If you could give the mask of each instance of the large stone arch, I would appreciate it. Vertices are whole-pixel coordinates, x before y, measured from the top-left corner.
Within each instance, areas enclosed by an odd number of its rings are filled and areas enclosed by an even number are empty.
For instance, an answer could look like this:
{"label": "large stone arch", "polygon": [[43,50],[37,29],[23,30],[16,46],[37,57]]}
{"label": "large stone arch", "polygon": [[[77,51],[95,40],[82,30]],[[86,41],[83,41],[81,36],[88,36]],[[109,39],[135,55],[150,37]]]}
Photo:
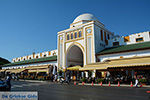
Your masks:
{"label": "large stone arch", "polygon": [[84,64],[84,50],[83,46],[79,43],[73,43],[67,48],[66,55],[66,66],[69,67],[77,65],[83,66]]}

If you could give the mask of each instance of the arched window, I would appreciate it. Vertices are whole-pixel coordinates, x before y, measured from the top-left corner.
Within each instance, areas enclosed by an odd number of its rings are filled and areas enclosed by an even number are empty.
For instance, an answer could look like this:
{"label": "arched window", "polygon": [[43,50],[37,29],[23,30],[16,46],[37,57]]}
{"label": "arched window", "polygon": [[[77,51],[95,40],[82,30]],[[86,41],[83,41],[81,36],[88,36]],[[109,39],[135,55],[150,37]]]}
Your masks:
{"label": "arched window", "polygon": [[75,32],[75,38],[77,38],[77,32]]}
{"label": "arched window", "polygon": [[67,36],[67,40],[71,39],[69,37],[69,33]]}
{"label": "arched window", "polygon": [[79,37],[82,37],[82,33],[83,32],[79,31]]}
{"label": "arched window", "polygon": [[73,33],[71,33],[71,39],[73,39]]}

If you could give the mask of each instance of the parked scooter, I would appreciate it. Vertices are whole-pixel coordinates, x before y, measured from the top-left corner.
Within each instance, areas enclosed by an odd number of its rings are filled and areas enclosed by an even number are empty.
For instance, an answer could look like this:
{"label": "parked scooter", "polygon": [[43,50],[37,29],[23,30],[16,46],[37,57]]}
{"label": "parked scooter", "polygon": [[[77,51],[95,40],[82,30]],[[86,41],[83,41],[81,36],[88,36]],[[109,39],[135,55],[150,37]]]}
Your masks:
{"label": "parked scooter", "polygon": [[62,77],[61,76],[59,82],[60,82],[62,86],[63,83],[67,83],[69,86],[69,80],[66,79],[66,80]]}

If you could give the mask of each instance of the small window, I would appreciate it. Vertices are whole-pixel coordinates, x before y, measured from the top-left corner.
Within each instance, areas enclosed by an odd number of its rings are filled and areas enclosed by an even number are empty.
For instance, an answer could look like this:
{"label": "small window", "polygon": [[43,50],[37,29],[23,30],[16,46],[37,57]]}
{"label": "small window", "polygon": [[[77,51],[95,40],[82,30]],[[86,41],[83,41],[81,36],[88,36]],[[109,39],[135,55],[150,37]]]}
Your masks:
{"label": "small window", "polygon": [[71,33],[71,39],[75,38],[74,37],[73,33]]}
{"label": "small window", "polygon": [[20,60],[21,59],[17,60],[20,61]]}
{"label": "small window", "polygon": [[104,32],[104,37],[106,41],[106,32]]}
{"label": "small window", "polygon": [[119,42],[113,42],[113,46],[119,46]]}
{"label": "small window", "polygon": [[69,33],[67,36],[67,40],[71,39],[69,37]]}
{"label": "small window", "polygon": [[101,32],[101,39],[103,42],[103,30],[99,31]]}
{"label": "small window", "polygon": [[22,59],[25,60],[25,59],[26,58]]}
{"label": "small window", "polygon": [[105,44],[108,45],[108,40],[105,40]]}
{"label": "small window", "polygon": [[79,37],[82,37],[82,33],[83,32],[79,31]]}
{"label": "small window", "polygon": [[38,58],[38,56],[35,57]]}
{"label": "small window", "polygon": [[136,42],[142,42],[143,41],[143,37],[139,38],[136,38]]}
{"label": "small window", "polygon": [[46,57],[46,55],[43,56]]}
{"label": "small window", "polygon": [[71,39],[73,39],[73,33],[71,33]]}
{"label": "small window", "polygon": [[75,38],[77,38],[77,32],[75,32]]}
{"label": "small window", "polygon": [[32,57],[28,58],[31,59],[31,58]]}

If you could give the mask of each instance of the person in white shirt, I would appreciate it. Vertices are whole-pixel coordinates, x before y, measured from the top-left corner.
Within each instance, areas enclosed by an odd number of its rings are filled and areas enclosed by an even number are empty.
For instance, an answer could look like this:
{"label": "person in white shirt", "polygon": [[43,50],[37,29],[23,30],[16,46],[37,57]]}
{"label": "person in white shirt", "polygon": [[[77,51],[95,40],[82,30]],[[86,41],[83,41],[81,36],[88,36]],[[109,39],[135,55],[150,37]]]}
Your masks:
{"label": "person in white shirt", "polygon": [[136,77],[135,83],[135,87],[138,87],[138,79]]}

